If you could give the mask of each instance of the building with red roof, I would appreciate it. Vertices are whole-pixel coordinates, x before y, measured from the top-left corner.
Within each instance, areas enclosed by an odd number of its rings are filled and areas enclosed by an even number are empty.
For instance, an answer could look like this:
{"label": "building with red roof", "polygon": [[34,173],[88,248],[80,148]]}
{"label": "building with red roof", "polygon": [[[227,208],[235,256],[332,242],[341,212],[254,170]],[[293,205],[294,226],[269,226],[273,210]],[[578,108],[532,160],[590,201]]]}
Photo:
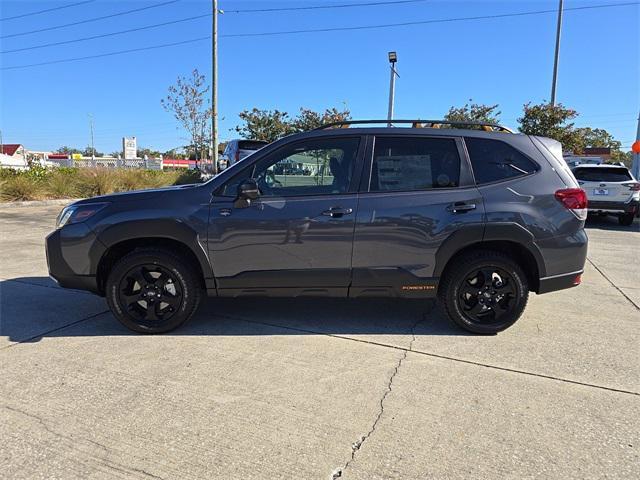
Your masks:
{"label": "building with red roof", "polygon": [[0,153],[5,155],[12,156],[24,156],[24,149],[23,145],[19,144],[2,144]]}

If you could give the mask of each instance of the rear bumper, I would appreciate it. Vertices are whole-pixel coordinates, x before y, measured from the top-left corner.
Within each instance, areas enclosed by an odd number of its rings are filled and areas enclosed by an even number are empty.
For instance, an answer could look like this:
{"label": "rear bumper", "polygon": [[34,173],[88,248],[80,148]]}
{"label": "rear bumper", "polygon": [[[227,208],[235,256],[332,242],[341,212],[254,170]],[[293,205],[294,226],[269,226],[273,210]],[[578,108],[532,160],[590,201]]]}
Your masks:
{"label": "rear bumper", "polygon": [[574,272],[546,277],[540,278],[538,294],[548,293],[554,291],[561,290],[578,286],[581,282],[581,275],[583,274],[583,270],[579,270]]}
{"label": "rear bumper", "polygon": [[640,201],[631,199],[629,202],[594,201],[590,200],[588,202],[588,212],[597,213],[597,212],[622,214],[627,213],[635,214],[637,212],[640,205]]}

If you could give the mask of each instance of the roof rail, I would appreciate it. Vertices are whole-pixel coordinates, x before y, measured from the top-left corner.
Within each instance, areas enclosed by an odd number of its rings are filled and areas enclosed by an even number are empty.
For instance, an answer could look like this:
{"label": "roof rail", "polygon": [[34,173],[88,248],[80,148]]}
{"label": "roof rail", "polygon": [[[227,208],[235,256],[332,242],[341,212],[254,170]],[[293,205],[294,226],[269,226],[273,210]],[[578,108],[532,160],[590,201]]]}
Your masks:
{"label": "roof rail", "polygon": [[442,120],[423,120],[419,119],[409,120],[389,120],[374,119],[370,120],[349,120],[329,123],[316,128],[313,130],[324,130],[334,128],[348,128],[352,125],[373,124],[386,124],[391,127],[395,124],[411,124],[411,128],[445,128],[450,127],[457,128],[480,127],[479,129],[486,131],[511,133],[515,133],[508,128],[497,124],[481,122],[462,122]]}

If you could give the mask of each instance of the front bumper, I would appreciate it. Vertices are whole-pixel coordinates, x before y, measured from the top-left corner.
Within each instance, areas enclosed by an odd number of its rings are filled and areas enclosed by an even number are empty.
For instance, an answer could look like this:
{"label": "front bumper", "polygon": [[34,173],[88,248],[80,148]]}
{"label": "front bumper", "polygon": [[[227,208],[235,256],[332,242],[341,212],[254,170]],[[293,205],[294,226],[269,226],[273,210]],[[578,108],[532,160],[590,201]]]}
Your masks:
{"label": "front bumper", "polygon": [[588,212],[596,213],[600,212],[605,213],[613,213],[622,214],[627,213],[634,214],[638,211],[640,204],[640,200],[633,199],[627,202],[597,201],[588,200]]}
{"label": "front bumper", "polygon": [[93,259],[99,259],[104,249],[102,245],[97,239],[94,233],[85,225],[81,223],[63,227],[54,231],[46,237],[46,255],[49,274],[61,287],[84,290],[100,294],[96,277],[97,264]]}

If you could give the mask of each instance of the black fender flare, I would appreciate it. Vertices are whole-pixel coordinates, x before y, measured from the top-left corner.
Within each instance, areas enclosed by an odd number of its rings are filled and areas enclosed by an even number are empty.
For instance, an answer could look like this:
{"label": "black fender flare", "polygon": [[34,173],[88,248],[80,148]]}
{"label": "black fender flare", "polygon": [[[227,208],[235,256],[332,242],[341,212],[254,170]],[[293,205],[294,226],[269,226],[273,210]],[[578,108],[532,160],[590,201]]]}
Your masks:
{"label": "black fender flare", "polygon": [[158,238],[174,240],[183,244],[190,249],[197,259],[204,275],[205,279],[214,278],[213,271],[205,247],[201,242],[198,233],[179,219],[166,219],[135,219],[130,221],[118,222],[107,227],[98,233],[98,240],[108,249],[115,245],[124,241],[142,238]]}
{"label": "black fender flare", "polygon": [[538,247],[535,243],[533,234],[516,222],[497,222],[486,224],[473,224],[465,226],[456,231],[445,240],[436,253],[436,261],[434,271],[434,277],[440,277],[450,259],[459,251],[474,244],[480,245],[485,242],[498,241],[506,241],[515,243],[527,250],[535,260],[540,278],[546,276],[546,269],[544,259]]}

